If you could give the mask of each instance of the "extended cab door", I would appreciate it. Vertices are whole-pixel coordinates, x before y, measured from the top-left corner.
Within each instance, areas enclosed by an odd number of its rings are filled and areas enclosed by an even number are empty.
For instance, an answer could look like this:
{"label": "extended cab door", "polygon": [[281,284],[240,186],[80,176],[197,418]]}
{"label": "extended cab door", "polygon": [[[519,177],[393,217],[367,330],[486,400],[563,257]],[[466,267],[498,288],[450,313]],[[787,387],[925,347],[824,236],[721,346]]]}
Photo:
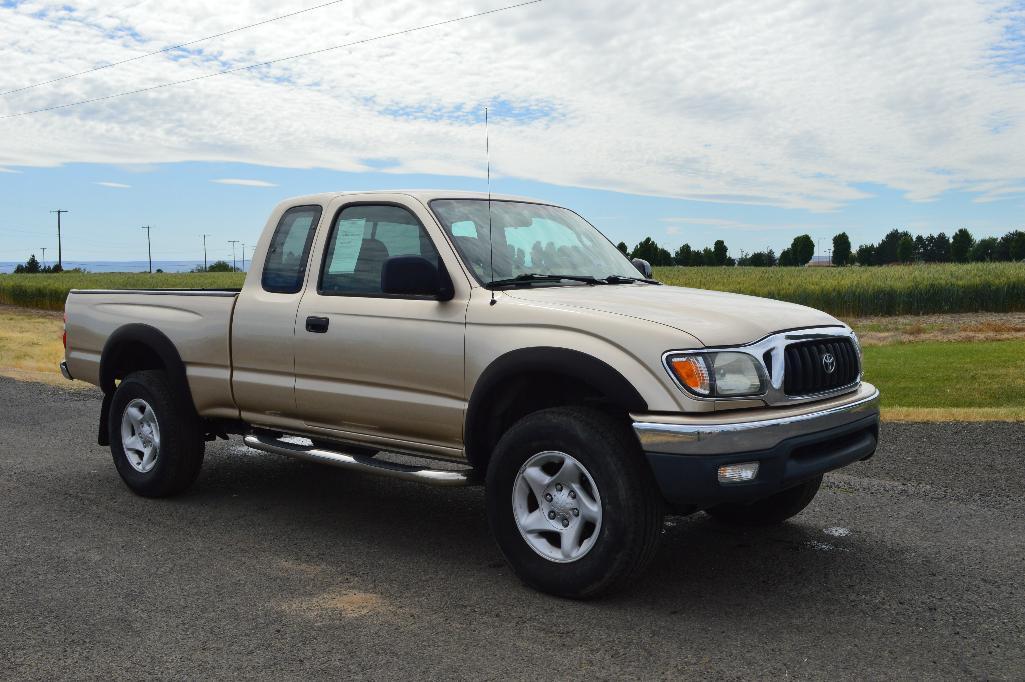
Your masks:
{"label": "extended cab door", "polygon": [[254,268],[238,298],[232,321],[232,386],[235,400],[245,421],[256,424],[288,426],[296,420],[294,381],[295,320],[307,276],[309,260],[316,232],[323,213],[322,205],[279,206],[272,215],[254,254]]}
{"label": "extended cab door", "polygon": [[[469,284],[433,219],[418,200],[383,194],[381,200],[339,201],[328,208],[326,239],[319,239],[314,255],[316,264],[298,311],[295,347],[296,408],[308,426],[342,440],[356,440],[400,449],[404,446],[432,449],[440,456],[461,457],[464,409],[464,333]],[[412,254],[445,265],[454,283],[455,298],[445,302],[421,297],[384,294],[381,289],[381,270],[387,258]]]}

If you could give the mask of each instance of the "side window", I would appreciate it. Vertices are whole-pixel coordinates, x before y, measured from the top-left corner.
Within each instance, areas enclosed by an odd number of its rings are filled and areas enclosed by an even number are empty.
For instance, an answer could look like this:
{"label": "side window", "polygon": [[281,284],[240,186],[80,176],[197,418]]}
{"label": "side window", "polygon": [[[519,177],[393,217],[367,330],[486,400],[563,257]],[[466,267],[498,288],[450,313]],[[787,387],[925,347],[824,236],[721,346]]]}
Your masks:
{"label": "side window", "polygon": [[265,291],[276,293],[296,293],[301,289],[315,230],[320,218],[322,210],[320,206],[301,206],[288,209],[282,216],[273,234],[264,265],[261,282]]}
{"label": "side window", "polygon": [[373,295],[381,293],[381,274],[386,259],[396,256],[413,255],[424,257],[437,265],[438,254],[427,233],[414,215],[402,207],[382,205],[357,205],[344,208],[336,218],[329,239],[318,290],[323,294]]}

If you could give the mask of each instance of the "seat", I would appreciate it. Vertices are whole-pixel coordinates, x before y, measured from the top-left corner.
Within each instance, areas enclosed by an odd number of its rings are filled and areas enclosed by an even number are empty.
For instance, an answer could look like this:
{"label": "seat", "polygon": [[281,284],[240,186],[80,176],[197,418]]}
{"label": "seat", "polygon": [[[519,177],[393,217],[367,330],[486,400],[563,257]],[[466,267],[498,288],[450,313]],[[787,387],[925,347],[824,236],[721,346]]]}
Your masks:
{"label": "seat", "polygon": [[361,290],[370,292],[380,291],[381,277],[384,262],[389,258],[390,254],[385,244],[379,240],[371,238],[367,238],[362,241],[360,250],[354,267],[353,278],[355,286]]}

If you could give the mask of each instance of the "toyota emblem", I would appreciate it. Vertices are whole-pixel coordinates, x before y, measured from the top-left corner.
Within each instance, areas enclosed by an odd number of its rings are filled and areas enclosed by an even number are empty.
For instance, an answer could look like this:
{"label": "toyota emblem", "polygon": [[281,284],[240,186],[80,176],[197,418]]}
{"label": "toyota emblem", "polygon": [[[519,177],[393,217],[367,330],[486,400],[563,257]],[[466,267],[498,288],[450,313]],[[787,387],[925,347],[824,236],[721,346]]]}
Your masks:
{"label": "toyota emblem", "polygon": [[821,359],[823,370],[828,374],[834,373],[836,366],[836,362],[834,356],[830,353],[825,353]]}

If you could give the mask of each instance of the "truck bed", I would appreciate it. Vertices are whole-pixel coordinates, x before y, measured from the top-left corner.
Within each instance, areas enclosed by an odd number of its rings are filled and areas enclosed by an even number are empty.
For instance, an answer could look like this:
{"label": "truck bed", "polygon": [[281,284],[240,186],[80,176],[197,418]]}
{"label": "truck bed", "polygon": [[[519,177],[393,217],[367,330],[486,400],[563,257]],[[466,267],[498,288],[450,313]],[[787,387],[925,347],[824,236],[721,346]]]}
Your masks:
{"label": "truck bed", "polygon": [[65,306],[68,347],[66,353],[68,369],[74,378],[100,385],[100,360],[104,347],[112,335],[131,327],[138,332],[140,326],[151,328],[144,333],[162,335],[172,342],[184,363],[190,390],[198,412],[204,416],[236,416],[231,391],[230,326],[239,289],[130,289],[126,290],[71,290]]}

